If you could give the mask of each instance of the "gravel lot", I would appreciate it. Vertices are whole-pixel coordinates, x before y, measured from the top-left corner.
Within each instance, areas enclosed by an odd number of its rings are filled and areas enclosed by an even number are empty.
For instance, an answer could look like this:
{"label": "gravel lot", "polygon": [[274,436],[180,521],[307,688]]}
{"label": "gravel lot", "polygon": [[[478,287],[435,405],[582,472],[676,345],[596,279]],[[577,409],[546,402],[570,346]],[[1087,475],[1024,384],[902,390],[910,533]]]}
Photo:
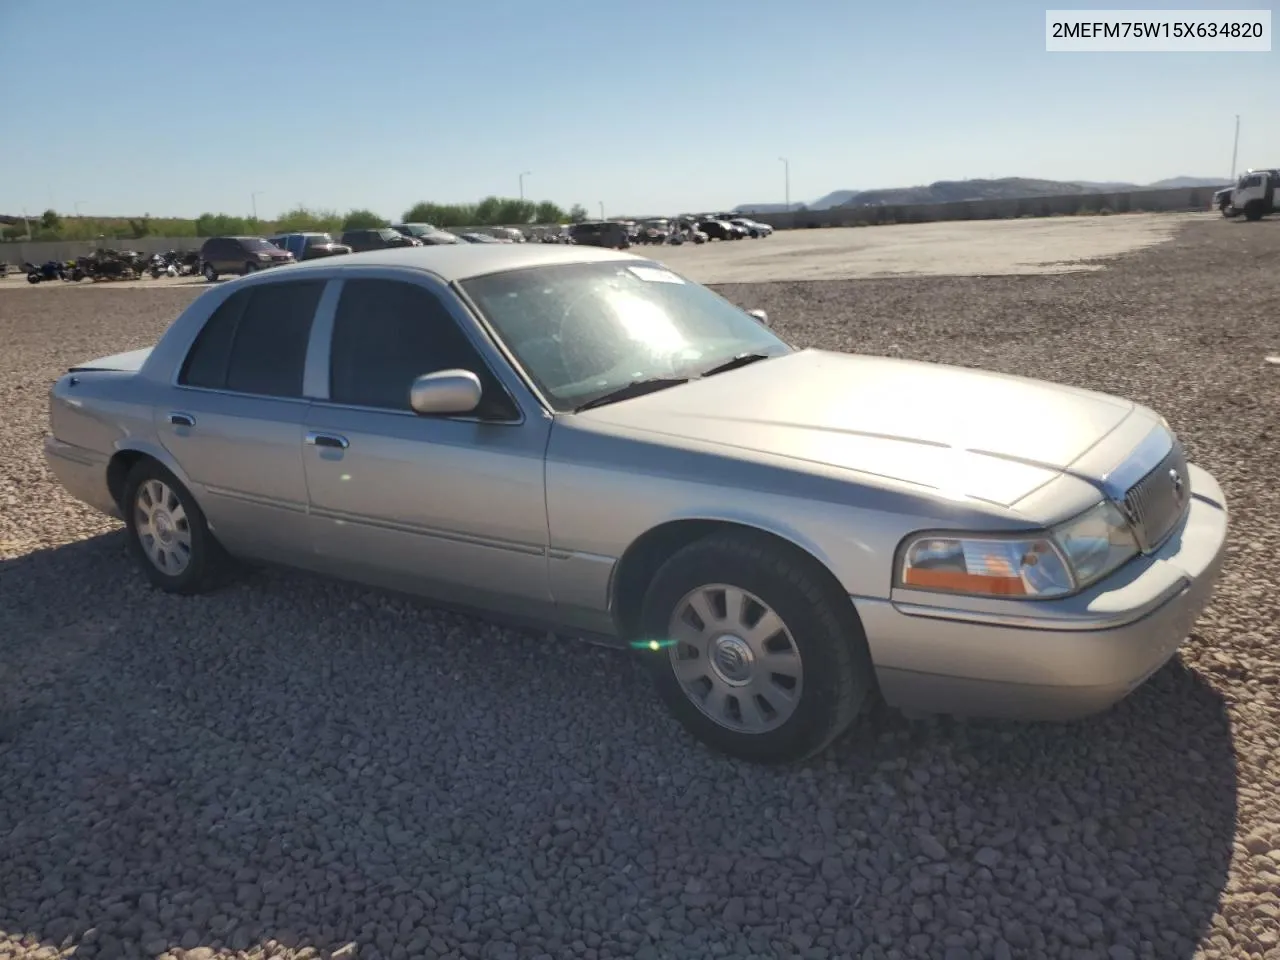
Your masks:
{"label": "gravel lot", "polygon": [[639,668],[627,655],[439,613],[414,602],[281,573],[255,573],[214,596],[185,599],[152,593],[126,561],[119,526],[70,502],[46,473],[40,455],[48,382],[70,363],[151,343],[193,290],[0,292],[0,958],[75,957],[520,957],[1089,958],[1280,957],[1280,564],[1280,369],[1262,361],[1280,350],[1280,223],[1191,222],[1175,240],[1131,255],[1097,272],[1066,275],[774,283],[723,288],[738,303],[763,308],[795,343],[980,365],[1120,393],[1161,409],[1231,498],[1234,546],[1218,595],[1180,657],[1107,715],[1067,726],[908,720],[879,708],[822,759],[789,771],[750,767],[708,755],[668,721]]}

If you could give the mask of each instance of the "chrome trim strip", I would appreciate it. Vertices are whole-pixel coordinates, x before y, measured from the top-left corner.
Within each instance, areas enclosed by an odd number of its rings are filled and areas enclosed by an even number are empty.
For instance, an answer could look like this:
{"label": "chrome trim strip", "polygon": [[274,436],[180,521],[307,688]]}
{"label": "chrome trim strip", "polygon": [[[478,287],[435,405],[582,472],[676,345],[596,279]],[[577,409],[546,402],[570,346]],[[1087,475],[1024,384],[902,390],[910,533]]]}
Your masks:
{"label": "chrome trim strip", "polygon": [[309,514],[316,518],[422,536],[434,539],[485,547],[532,556],[544,557],[547,551],[544,545],[523,543],[479,536],[418,525],[394,522],[332,510],[312,507]]}
{"label": "chrome trim strip", "polygon": [[599,563],[615,563],[618,558],[586,552],[549,548],[547,552],[548,559],[559,560],[568,560],[573,559]]}
{"label": "chrome trim strip", "polygon": [[329,363],[332,333],[339,299],[345,280],[338,278],[328,280],[313,317],[304,365],[303,393],[305,397],[326,401],[329,395]]}
{"label": "chrome trim strip", "polygon": [[305,397],[270,395],[233,391],[220,388],[210,388],[177,383],[172,383],[171,387],[178,390],[253,400],[261,400],[304,405],[310,404],[311,400]]}
{"label": "chrome trim strip", "polygon": [[[517,402],[516,407],[519,412],[519,418],[503,420],[483,418],[472,415],[453,415],[425,416],[409,410],[334,402],[327,399],[317,400],[313,401],[316,409],[351,411],[400,417],[427,422],[448,422],[473,423],[496,426],[521,426],[525,421],[523,410]],[[366,433],[374,431],[362,426],[361,431]]]}
{"label": "chrome trim strip", "polygon": [[244,502],[285,510],[289,512],[304,514],[308,512],[306,503],[283,500],[215,486],[204,485],[205,491],[212,495]]}

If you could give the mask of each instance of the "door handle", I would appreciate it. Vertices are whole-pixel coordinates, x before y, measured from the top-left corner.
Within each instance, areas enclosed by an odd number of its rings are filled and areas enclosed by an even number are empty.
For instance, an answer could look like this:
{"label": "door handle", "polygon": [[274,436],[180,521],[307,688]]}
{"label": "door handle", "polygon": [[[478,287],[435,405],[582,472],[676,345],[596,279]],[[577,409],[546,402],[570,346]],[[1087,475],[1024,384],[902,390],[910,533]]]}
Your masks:
{"label": "door handle", "polygon": [[334,434],[321,433],[312,431],[307,433],[305,438],[305,442],[311,445],[323,447],[341,449],[346,450],[349,446],[349,441],[345,437]]}
{"label": "door handle", "polygon": [[182,412],[171,412],[168,416],[169,424],[176,426],[194,427],[196,422],[194,416],[190,414]]}

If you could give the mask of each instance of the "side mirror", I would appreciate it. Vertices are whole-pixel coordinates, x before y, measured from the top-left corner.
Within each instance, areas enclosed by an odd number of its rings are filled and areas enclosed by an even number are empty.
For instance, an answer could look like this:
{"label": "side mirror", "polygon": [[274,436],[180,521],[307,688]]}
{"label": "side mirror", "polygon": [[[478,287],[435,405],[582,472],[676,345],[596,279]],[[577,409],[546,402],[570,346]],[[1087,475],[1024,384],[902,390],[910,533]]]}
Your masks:
{"label": "side mirror", "polygon": [[762,309],[755,309],[747,311],[749,315],[755,318],[765,326],[770,326],[768,315],[766,311]]}
{"label": "side mirror", "polygon": [[482,396],[481,384],[477,375],[471,371],[460,369],[451,369],[423,375],[415,379],[410,388],[410,407],[419,415],[448,415],[470,413],[478,407]]}

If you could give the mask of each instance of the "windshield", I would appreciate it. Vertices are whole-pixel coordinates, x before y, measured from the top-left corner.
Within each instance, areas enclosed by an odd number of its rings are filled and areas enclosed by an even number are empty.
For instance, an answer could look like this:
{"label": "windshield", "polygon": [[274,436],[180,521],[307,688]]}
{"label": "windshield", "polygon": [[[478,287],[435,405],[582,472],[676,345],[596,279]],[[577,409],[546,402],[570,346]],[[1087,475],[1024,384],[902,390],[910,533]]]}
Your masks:
{"label": "windshield", "polygon": [[658,264],[640,260],[546,266],[499,273],[463,281],[461,285],[555,410],[566,411],[639,379],[694,377],[714,366],[747,352],[776,356],[790,351],[790,347],[753,317],[706,288],[682,278]]}
{"label": "windshield", "polygon": [[377,231],[381,239],[390,240],[400,236],[402,236],[398,231],[388,228],[382,228]]}
{"label": "windshield", "polygon": [[437,228],[428,224],[405,224],[395,228],[395,229],[402,233],[417,237],[421,237],[427,234],[436,232]]}
{"label": "windshield", "polygon": [[245,248],[249,250],[259,250],[270,251],[276,249],[275,245],[263,238],[257,237],[244,238],[242,242]]}

